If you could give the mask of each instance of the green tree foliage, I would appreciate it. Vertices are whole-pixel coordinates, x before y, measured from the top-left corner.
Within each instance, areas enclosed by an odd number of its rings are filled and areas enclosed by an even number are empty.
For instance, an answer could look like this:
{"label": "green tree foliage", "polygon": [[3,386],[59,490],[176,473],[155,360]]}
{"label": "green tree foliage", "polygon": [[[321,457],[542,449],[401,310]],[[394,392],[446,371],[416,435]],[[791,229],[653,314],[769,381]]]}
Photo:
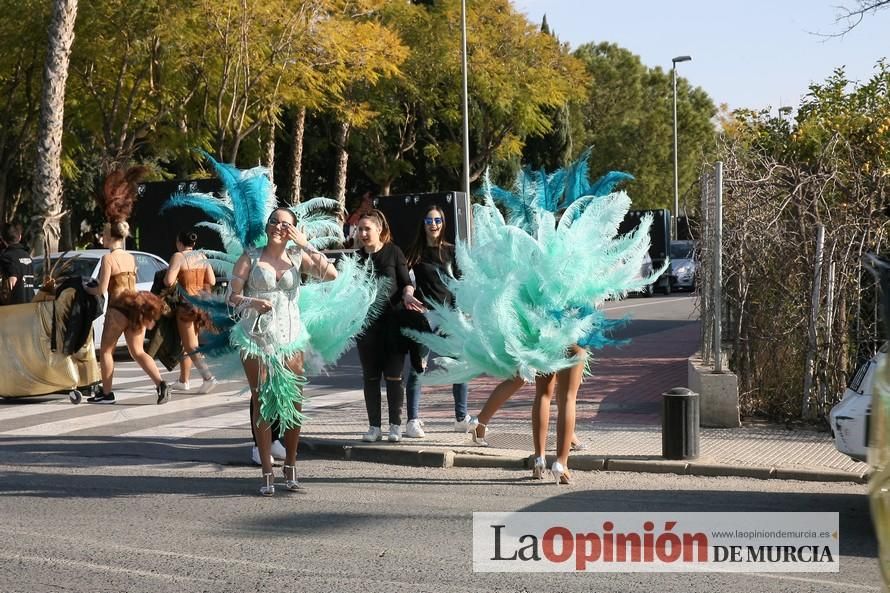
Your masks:
{"label": "green tree foliage", "polygon": [[[572,106],[567,102],[563,105],[547,109],[551,125],[550,130],[541,134],[532,136],[527,139],[522,153],[522,162],[536,170],[543,168],[548,171],[553,171],[563,166],[571,160],[574,154],[574,148],[572,132],[573,125],[572,118]],[[542,33],[557,38],[551,31],[544,14],[540,28]],[[563,50],[568,53],[568,45],[562,44]],[[576,105],[574,111],[578,110]]]}
{"label": "green tree foliage", "polygon": [[[724,287],[730,319],[727,336],[732,345],[731,367],[738,373],[745,411],[779,417],[826,414],[843,390],[845,375],[859,361],[870,356],[881,341],[873,282],[861,266],[864,252],[885,252],[890,222],[887,207],[890,161],[890,70],[880,62],[870,80],[856,85],[840,69],[822,83],[812,85],[793,121],[764,112],[738,111],[725,121],[718,156],[724,163]],[[816,264],[817,228],[824,228],[821,274]],[[813,315],[813,295],[819,294]]]}
{"label": "green tree foliage", "polygon": [[0,11],[8,17],[0,19],[0,105],[0,225],[11,220],[14,216],[30,181],[34,150],[34,136],[40,101],[41,75],[46,48],[46,29],[49,18],[49,5],[45,2],[34,0],[0,0]]}
{"label": "green tree foliage", "polygon": [[[581,45],[573,54],[585,64],[591,81],[587,101],[580,107],[581,128],[575,143],[579,147],[594,146],[590,163],[591,171],[624,170],[635,176],[631,193],[635,208],[673,208],[673,127],[671,74],[659,68],[648,68],[632,52],[610,43]],[[716,131],[712,122],[717,108],[702,88],[692,88],[683,77],[678,77],[678,156],[681,204],[693,205],[697,191],[696,183],[701,171],[701,164],[714,145]]]}
{"label": "green tree foliage", "polygon": [[95,144],[101,176],[111,169],[132,160],[139,149],[148,143],[159,146],[154,133],[161,125],[173,125],[179,111],[185,108],[194,97],[197,80],[194,72],[185,67],[186,57],[176,43],[165,17],[181,3],[168,0],[108,0],[85,4],[79,16],[78,37],[72,56],[70,89],[73,97],[69,102],[73,128],[78,132],[83,145]]}
{"label": "green tree foliage", "polygon": [[[460,2],[451,0],[424,5],[392,3],[382,15],[383,21],[398,33],[412,51],[402,67],[403,76],[379,87],[369,100],[382,117],[355,141],[366,158],[363,169],[372,180],[386,190],[406,173],[413,188],[430,189],[439,186],[456,187],[461,175],[462,152]],[[467,18],[468,37],[471,180],[476,180],[485,168],[496,161],[518,158],[528,137],[545,133],[552,128],[552,110],[582,96],[587,80],[582,67],[552,36],[542,33],[505,0],[469,3]]]}
{"label": "green tree foliage", "polygon": [[[425,191],[456,187],[462,174],[460,0],[410,2],[363,0],[110,0],[83,4],[78,17],[66,98],[65,142],[61,160],[67,210],[74,212],[73,225],[84,219],[99,222],[94,196],[104,171],[130,161],[149,163],[158,177],[192,176],[202,164],[190,149],[198,146],[241,166],[272,163],[282,197],[297,199],[300,193],[338,195],[353,192]],[[670,84],[664,72],[644,68],[633,54],[612,46],[591,46],[574,57],[558,39],[516,11],[508,0],[468,3],[471,180],[490,166],[495,174],[511,175],[520,163],[555,168],[590,143],[597,148],[591,170],[624,169],[640,178],[634,193],[641,205],[667,205],[670,185]],[[5,92],[0,105],[0,208],[7,219],[30,198],[30,164],[20,172],[18,165],[35,140],[39,80],[28,74],[43,66],[49,3],[35,0],[0,0],[7,14],[21,14],[0,26],[0,81]],[[692,185],[707,136],[710,100],[680,79],[680,138],[683,187]]]}

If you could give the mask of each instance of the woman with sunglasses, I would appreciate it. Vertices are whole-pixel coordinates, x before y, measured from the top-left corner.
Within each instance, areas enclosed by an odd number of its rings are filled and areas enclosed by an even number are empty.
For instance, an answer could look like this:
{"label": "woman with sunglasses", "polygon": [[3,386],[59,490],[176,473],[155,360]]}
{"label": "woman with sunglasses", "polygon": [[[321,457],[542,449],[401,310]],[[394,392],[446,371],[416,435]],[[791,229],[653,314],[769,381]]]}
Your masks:
{"label": "woman with sunglasses", "polygon": [[389,425],[388,438],[389,442],[399,442],[401,438],[401,409],[403,397],[402,372],[406,353],[400,347],[401,335],[397,311],[400,301],[407,310],[421,312],[425,311],[423,305],[414,295],[414,287],[411,283],[405,257],[401,249],[392,242],[390,229],[384,214],[375,208],[359,217],[356,237],[361,247],[358,252],[358,258],[361,263],[371,259],[376,276],[387,280],[389,299],[380,315],[369,325],[358,339],[357,344],[363,375],[363,388],[370,429],[361,438],[368,443],[383,439],[381,424],[381,375],[386,383]]}
{"label": "woman with sunglasses", "polygon": [[[425,307],[453,306],[454,298],[445,283],[448,278],[459,278],[460,274],[455,257],[455,246],[445,240],[446,221],[443,210],[435,205],[430,205],[422,217],[416,238],[407,255],[408,268],[413,271],[416,289],[415,294]],[[411,365],[406,386],[408,419],[405,437],[421,438],[425,436],[419,414],[421,391],[418,372]],[[468,388],[466,383],[452,384],[455,416],[454,431],[466,433],[470,429],[467,408]],[[420,345],[420,353],[425,367],[430,351],[426,346]]]}
{"label": "woman with sunglasses", "polygon": [[[253,425],[262,466],[263,478],[260,494],[270,496],[275,494],[271,453],[272,441],[269,421],[277,415],[284,431],[285,456],[284,467],[285,489],[295,492],[301,488],[295,474],[295,461],[302,417],[302,389],[306,381],[303,375],[303,352],[309,343],[309,336],[301,322],[298,301],[302,274],[308,274],[324,280],[337,279],[337,270],[324,255],[311,247],[304,233],[298,230],[295,213],[286,208],[278,208],[271,213],[266,226],[267,244],[263,249],[246,251],[234,265],[228,302],[235,307],[238,322],[231,331],[230,342],[241,350],[243,365],[251,391]],[[286,247],[292,241],[296,248]]]}

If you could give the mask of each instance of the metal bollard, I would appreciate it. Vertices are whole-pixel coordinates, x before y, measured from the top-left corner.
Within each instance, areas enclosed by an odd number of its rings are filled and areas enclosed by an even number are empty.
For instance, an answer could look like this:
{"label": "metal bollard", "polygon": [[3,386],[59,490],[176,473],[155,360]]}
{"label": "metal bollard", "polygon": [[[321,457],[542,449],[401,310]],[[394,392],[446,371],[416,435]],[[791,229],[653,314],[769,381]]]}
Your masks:
{"label": "metal bollard", "polygon": [[662,417],[662,456],[666,459],[678,460],[695,459],[699,454],[699,425],[700,413],[699,394],[683,387],[676,387],[663,394]]}

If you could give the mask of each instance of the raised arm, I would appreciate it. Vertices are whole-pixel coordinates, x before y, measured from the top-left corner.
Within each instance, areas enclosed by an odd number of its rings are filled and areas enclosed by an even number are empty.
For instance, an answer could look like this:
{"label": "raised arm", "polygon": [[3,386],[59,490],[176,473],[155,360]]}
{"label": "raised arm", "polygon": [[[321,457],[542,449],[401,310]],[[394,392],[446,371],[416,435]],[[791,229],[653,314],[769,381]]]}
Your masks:
{"label": "raised arm", "polygon": [[336,279],[338,275],[336,268],[327,258],[322,252],[315,250],[312,246],[307,244],[307,247],[302,250],[301,271],[320,279],[327,281]]}

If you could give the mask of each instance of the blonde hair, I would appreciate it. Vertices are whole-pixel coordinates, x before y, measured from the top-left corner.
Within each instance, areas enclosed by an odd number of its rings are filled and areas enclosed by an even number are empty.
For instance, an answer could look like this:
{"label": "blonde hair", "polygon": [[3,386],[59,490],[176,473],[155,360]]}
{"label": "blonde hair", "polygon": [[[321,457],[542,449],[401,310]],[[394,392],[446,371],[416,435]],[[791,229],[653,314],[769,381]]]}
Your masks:
{"label": "blonde hair", "polygon": [[112,238],[121,239],[126,239],[129,235],[130,225],[125,221],[118,221],[106,223],[106,229],[108,233]]}

